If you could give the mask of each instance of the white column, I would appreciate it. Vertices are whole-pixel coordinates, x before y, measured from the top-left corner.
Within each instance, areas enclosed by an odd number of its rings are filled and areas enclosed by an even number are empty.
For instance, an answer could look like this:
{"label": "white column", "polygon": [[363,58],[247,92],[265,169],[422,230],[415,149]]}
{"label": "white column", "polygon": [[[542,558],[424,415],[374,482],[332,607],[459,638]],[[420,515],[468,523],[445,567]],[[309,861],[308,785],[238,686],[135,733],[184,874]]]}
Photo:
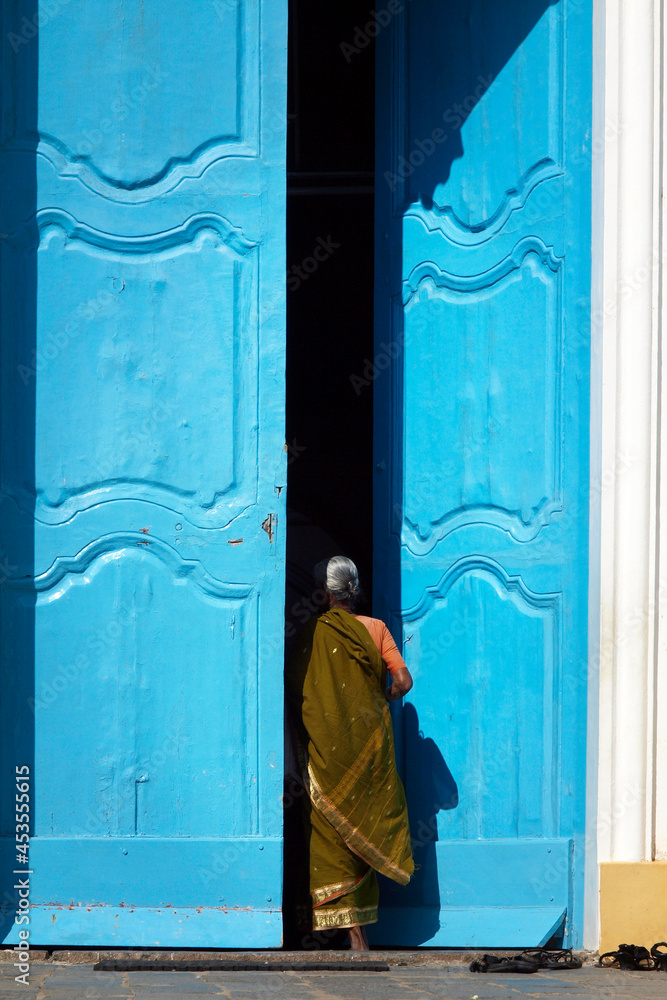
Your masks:
{"label": "white column", "polygon": [[[659,362],[661,383],[659,462],[659,560],[657,605],[658,609],[658,639],[654,681],[655,685],[654,723],[655,741],[654,745],[653,818],[653,855],[656,860],[667,860],[667,627],[667,345],[662,336],[667,320],[667,290],[664,283],[665,255],[667,251],[667,211],[663,205],[660,230],[660,296],[659,300],[660,342]],[[667,159],[664,153],[664,141],[667,134],[665,72],[664,62],[667,55],[667,27],[663,2],[661,2],[661,75],[660,130],[659,134],[661,195],[667,188]]]}
{"label": "white column", "polygon": [[605,72],[606,31],[605,0],[593,0],[593,131],[592,154],[592,260],[591,305],[593,317],[601,317],[591,325],[591,419],[589,568],[589,673],[587,719],[587,757],[584,915],[583,947],[588,950],[596,950],[599,942],[599,873],[597,835],[600,692],[599,688],[601,581],[601,534],[600,530],[602,458],[602,317],[604,313],[604,153],[606,141]]}
{"label": "white column", "polygon": [[603,315],[593,316],[602,326],[601,543],[598,848],[600,861],[643,861],[655,856],[656,810],[655,802],[657,655],[667,640],[657,627],[662,613],[657,604],[662,547],[658,530],[660,502],[659,430],[661,381],[659,348],[661,324],[660,207],[662,156],[661,0],[610,0],[605,10],[605,117],[608,133],[604,151]]}

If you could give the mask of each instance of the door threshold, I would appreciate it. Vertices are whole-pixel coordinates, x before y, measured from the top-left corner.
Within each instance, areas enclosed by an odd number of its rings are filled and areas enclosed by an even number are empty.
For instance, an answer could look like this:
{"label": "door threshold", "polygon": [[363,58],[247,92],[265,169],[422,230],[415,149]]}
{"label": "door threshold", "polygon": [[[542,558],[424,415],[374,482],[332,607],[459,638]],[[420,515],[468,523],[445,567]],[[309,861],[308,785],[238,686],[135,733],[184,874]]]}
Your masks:
{"label": "door threshold", "polygon": [[[183,966],[201,962],[211,967],[216,961],[247,966],[251,964],[279,971],[277,967],[283,965],[304,965],[323,968],[331,964],[342,965],[360,970],[362,964],[382,964],[390,967],[411,966],[443,966],[467,968],[471,961],[479,956],[479,950],[431,948],[409,949],[372,949],[365,954],[348,951],[303,951],[271,949],[247,951],[241,950],[156,950],[140,949],[48,948],[30,947],[31,961],[67,965],[94,965],[102,963],[138,963],[165,964]],[[15,951],[11,948],[0,948],[0,963],[15,961]],[[585,964],[594,964],[597,957],[594,953],[576,952]],[[519,949],[483,949],[488,954],[511,954]]]}

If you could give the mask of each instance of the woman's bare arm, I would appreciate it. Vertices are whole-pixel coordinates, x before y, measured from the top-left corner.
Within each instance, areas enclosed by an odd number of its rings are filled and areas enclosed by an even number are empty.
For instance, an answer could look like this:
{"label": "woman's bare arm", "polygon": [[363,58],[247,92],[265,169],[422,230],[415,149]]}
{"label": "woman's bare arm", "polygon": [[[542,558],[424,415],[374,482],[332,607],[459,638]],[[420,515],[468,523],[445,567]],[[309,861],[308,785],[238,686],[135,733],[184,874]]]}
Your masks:
{"label": "woman's bare arm", "polygon": [[392,685],[386,692],[386,696],[388,701],[396,700],[402,697],[412,689],[413,681],[409,670],[406,666],[395,671],[392,675]]}

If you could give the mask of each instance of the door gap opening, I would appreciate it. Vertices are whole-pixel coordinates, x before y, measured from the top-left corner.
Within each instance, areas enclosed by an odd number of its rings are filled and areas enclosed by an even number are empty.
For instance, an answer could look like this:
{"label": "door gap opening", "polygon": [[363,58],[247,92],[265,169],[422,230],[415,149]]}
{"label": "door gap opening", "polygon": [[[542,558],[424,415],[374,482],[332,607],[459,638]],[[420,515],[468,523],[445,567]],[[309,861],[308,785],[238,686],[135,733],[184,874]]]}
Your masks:
{"label": "door gap opening", "polygon": [[302,605],[313,594],[312,565],[333,554],[346,554],[357,563],[364,595],[361,613],[370,613],[372,596],[373,456],[373,380],[374,148],[374,40],[358,33],[370,16],[365,0],[344,0],[324,7],[309,0],[290,0],[287,171],[287,383],[286,420],[288,453],[287,618],[298,626],[309,610]]}
{"label": "door gap opening", "polygon": [[[336,4],[320,5],[308,0],[289,0],[289,26],[287,181],[287,357],[286,440],[288,449],[286,631],[287,654],[301,625],[320,608],[314,600],[313,565],[335,554],[349,555],[358,566],[364,599],[357,610],[370,615],[372,596],[373,474],[373,360],[375,53],[371,37],[360,47],[358,28],[369,20],[366,0],[340,0]],[[301,788],[295,776],[297,769],[288,737],[285,758],[285,839],[283,896],[284,946],[289,948],[340,947],[347,931],[302,936],[297,909],[309,897],[305,842],[301,816]]]}

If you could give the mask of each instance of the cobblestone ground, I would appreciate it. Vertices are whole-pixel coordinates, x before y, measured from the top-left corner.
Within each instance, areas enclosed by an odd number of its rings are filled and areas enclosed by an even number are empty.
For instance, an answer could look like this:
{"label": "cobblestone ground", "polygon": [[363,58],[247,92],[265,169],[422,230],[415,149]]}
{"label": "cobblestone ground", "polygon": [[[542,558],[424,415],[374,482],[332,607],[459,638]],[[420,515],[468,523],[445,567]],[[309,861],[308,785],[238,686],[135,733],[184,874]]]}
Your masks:
{"label": "cobblestone ground", "polygon": [[14,970],[8,963],[0,966],[0,999],[7,1000],[22,997],[32,1000],[175,1000],[220,997],[230,1000],[389,1000],[562,1000],[589,1000],[594,997],[611,997],[620,1000],[667,1000],[667,974],[598,969],[590,966],[558,973],[539,972],[532,975],[498,975],[474,974],[459,966],[430,966],[392,967],[389,972],[326,971],[290,972],[136,972],[130,973],[94,972],[92,965],[63,965],[34,962],[31,966],[29,987],[14,981]]}

